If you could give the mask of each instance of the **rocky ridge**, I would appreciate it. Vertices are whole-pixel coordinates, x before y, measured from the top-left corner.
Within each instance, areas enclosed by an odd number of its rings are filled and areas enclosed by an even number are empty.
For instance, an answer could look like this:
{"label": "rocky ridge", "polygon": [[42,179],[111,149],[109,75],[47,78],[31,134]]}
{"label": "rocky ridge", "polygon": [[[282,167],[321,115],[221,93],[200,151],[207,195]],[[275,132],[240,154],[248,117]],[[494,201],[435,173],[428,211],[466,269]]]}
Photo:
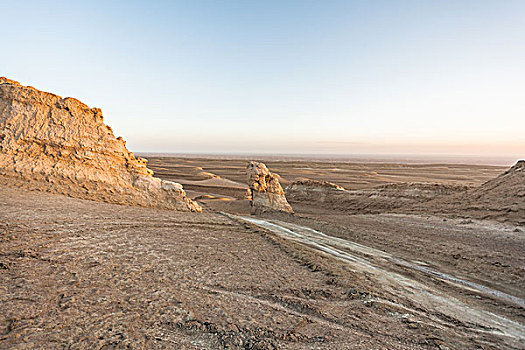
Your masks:
{"label": "rocky ridge", "polygon": [[397,213],[430,214],[479,219],[486,219],[525,225],[525,160],[520,160],[507,171],[477,187],[462,185],[430,183],[395,183],[383,185],[368,189],[346,190],[340,186],[322,181],[304,180],[295,182],[286,187],[286,196],[292,205],[306,209],[310,207],[332,211],[340,211],[352,214],[371,214],[393,212]]}
{"label": "rocky ridge", "polygon": [[415,210],[423,210],[433,212],[439,212],[461,216],[465,216],[482,219],[487,219],[505,222],[507,221],[525,225],[525,160],[520,160],[505,172],[497,177],[484,183],[480,186],[456,195],[438,198],[425,204],[423,207],[416,207]]}
{"label": "rocky ridge", "polygon": [[0,81],[0,184],[57,193],[79,198],[123,204],[189,211],[201,211],[200,206],[187,197],[180,184],[153,177],[153,172],[146,167],[147,160],[136,156],[126,148],[126,142],[120,137],[115,137],[111,128],[104,124],[102,112],[99,108],[92,108],[73,98],[62,98],[54,94],[40,91],[30,86],[23,86],[15,81],[2,77]]}
{"label": "rocky ridge", "polygon": [[310,205],[328,210],[344,211],[350,213],[378,213],[387,212],[416,203],[421,203],[429,201],[439,196],[444,196],[465,191],[469,188],[465,186],[424,183],[398,183],[383,185],[368,189],[348,190],[338,185],[324,181],[304,180],[295,182],[286,187],[286,195],[288,199],[292,204],[298,203]]}
{"label": "rocky ridge", "polygon": [[290,202],[313,201],[324,203],[331,200],[331,197],[337,197],[344,193],[349,193],[343,187],[330,182],[324,181],[306,179],[302,180],[296,181],[286,187],[285,192],[287,197]]}

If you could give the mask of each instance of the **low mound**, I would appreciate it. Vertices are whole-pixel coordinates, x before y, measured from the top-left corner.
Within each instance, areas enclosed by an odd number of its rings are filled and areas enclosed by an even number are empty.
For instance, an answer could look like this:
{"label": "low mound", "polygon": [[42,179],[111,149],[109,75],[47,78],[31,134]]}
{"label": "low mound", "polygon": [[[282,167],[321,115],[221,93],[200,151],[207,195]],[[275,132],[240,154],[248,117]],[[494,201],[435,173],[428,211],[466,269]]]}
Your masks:
{"label": "low mound", "polygon": [[525,224],[525,160],[520,160],[506,172],[476,188],[459,195],[445,197],[429,202],[424,206],[419,209],[437,212],[455,214],[459,216],[465,216],[484,219],[490,219],[500,221],[508,221],[523,224]]}
{"label": "low mound", "polygon": [[121,137],[117,138],[113,135],[112,129],[104,124],[101,109],[91,108],[74,98],[65,98],[30,87],[22,86],[17,82],[4,78],[0,78],[0,183],[15,186],[58,193],[80,198],[125,204],[191,211],[201,211],[200,206],[186,197],[184,190],[180,184],[153,177],[153,172],[147,168],[145,159],[135,157],[125,146],[125,142]]}
{"label": "low mound", "polygon": [[321,189],[341,191],[341,190],[345,190],[343,187],[333,183],[325,181],[313,180],[307,179],[303,179],[305,180],[300,180],[293,183],[289,186],[287,186],[291,189],[297,189],[301,188],[308,189],[316,189],[321,190]]}
{"label": "low mound", "polygon": [[217,175],[210,172],[204,171],[202,171],[198,173],[198,175],[204,177],[206,179],[215,179],[213,178],[221,179],[221,177]]}
{"label": "low mound", "polygon": [[329,210],[343,211],[353,213],[378,213],[390,211],[416,203],[420,203],[429,201],[439,196],[452,194],[465,191],[468,187],[438,184],[416,183],[400,183],[383,185],[370,189],[366,189],[349,191],[340,186],[328,182],[308,180],[295,182],[286,188],[286,194],[288,199],[292,204],[299,203]]}

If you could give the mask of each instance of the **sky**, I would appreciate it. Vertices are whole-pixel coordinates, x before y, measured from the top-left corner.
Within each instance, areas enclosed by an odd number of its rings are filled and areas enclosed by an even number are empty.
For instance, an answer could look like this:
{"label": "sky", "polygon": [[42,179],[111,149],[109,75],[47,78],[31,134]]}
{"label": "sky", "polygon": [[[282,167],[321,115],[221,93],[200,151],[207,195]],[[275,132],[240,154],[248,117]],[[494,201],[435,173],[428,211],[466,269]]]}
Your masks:
{"label": "sky", "polygon": [[197,1],[48,1],[0,0],[3,28],[1,36],[0,75],[63,96],[75,97],[92,107],[102,107],[105,122],[113,128],[116,136],[123,136],[131,150],[137,152],[295,154],[379,154],[460,155],[525,157],[525,1],[442,0],[392,1]]}

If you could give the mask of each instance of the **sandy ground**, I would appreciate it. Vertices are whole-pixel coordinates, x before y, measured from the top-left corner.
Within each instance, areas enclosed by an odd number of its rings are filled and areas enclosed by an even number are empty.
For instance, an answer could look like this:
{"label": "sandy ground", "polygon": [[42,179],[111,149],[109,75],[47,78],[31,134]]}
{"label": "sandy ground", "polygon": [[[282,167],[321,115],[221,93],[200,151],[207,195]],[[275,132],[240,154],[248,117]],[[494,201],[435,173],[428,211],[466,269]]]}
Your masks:
{"label": "sandy ground", "polygon": [[[384,163],[351,163],[331,161],[267,161],[263,160],[268,168],[281,176],[283,187],[294,181],[306,178],[314,180],[322,180],[332,182],[349,189],[369,188],[384,184],[403,182],[434,182],[446,184],[458,184],[475,186],[493,178],[509,168],[508,167],[496,166],[449,164],[406,164]],[[206,178],[197,174],[201,172],[209,172],[242,184],[246,184],[246,161],[237,159],[183,158],[167,157],[147,157],[149,166],[159,177],[178,181],[182,183],[186,180],[201,180]]]}
{"label": "sandy ground", "polygon": [[[123,206],[74,199],[50,194],[0,187],[0,309],[0,347],[11,349],[56,348],[128,348],[223,349],[525,349],[525,307],[524,303],[525,239],[522,226],[479,220],[452,219],[431,215],[386,214],[372,215],[320,211],[296,209],[296,215],[248,216],[249,204],[244,198],[244,161],[150,158],[150,165],[159,177],[189,184],[188,195],[200,197],[206,212],[196,214]],[[269,163],[285,183],[309,175],[355,188],[366,188],[390,182],[423,181],[475,186],[501,173],[502,167],[443,165],[337,164],[337,170],[333,163]]]}

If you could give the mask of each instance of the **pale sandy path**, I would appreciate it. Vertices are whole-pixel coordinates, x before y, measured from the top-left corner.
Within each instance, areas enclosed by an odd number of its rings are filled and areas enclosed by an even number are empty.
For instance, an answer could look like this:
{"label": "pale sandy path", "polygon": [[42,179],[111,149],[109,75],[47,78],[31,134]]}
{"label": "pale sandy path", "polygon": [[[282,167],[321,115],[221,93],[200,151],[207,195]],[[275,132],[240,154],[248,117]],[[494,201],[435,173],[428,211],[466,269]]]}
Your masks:
{"label": "pale sandy path", "polygon": [[[305,245],[323,254],[327,254],[337,259],[348,263],[354,271],[373,275],[377,282],[397,295],[403,295],[407,298],[415,300],[428,309],[436,309],[443,313],[472,326],[473,330],[480,332],[500,333],[513,338],[521,342],[525,340],[525,325],[485,310],[468,305],[454,297],[437,290],[431,286],[386,269],[389,264],[396,264],[410,269],[419,271],[448,283],[453,284],[457,287],[464,288],[491,295],[522,306],[525,305],[525,300],[490,288],[479,284],[463,280],[450,275],[441,273],[427,267],[423,264],[419,265],[395,257],[388,253],[343,239],[327,235],[314,229],[277,220],[267,220],[250,217],[227,215],[235,219],[251,223],[264,228],[279,236]],[[412,307],[409,311],[417,313]],[[439,323],[444,320],[434,319]]]}

